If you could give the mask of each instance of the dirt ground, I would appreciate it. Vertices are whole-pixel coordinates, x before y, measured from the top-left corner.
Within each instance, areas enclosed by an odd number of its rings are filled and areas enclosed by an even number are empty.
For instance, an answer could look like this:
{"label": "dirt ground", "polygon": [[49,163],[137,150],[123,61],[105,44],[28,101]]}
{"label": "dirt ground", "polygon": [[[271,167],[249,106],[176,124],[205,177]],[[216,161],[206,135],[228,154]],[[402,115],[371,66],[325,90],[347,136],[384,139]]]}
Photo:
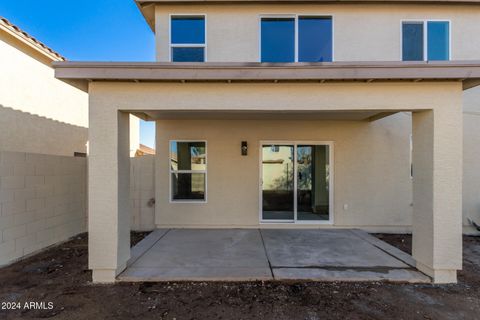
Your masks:
{"label": "dirt ground", "polygon": [[[68,242],[0,270],[0,303],[13,302],[21,304],[18,310],[0,310],[0,319],[27,319],[42,318],[65,319],[246,319],[419,319],[480,319],[480,237],[464,237],[464,270],[459,272],[459,284],[442,286],[376,283],[252,282],[234,283],[228,282],[124,283],[112,285],[94,285],[90,282],[91,274],[87,266],[87,238],[85,234]],[[411,237],[403,235],[375,235],[407,252],[411,250]],[[46,307],[42,309],[25,308],[24,302],[44,302]],[[140,240],[145,234],[134,234],[131,239],[134,243]],[[53,303],[53,309],[48,309],[48,302]]]}

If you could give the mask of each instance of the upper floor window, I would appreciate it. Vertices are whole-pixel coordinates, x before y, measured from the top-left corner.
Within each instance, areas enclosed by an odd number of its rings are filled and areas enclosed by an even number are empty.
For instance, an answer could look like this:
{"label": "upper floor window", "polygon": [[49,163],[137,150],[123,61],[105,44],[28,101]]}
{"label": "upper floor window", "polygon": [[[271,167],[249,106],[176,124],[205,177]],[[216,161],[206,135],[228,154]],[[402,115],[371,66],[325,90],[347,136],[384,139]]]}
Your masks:
{"label": "upper floor window", "polygon": [[262,17],[261,22],[261,62],[319,62],[332,61],[333,52],[332,17],[314,16],[300,16],[298,17]]}
{"label": "upper floor window", "polygon": [[205,34],[205,16],[171,16],[170,41],[170,53],[172,62],[204,62],[205,60],[206,39]]}
{"label": "upper floor window", "polygon": [[447,21],[406,21],[402,23],[402,61],[421,61],[426,60],[430,61],[439,60],[450,60],[450,23]]}

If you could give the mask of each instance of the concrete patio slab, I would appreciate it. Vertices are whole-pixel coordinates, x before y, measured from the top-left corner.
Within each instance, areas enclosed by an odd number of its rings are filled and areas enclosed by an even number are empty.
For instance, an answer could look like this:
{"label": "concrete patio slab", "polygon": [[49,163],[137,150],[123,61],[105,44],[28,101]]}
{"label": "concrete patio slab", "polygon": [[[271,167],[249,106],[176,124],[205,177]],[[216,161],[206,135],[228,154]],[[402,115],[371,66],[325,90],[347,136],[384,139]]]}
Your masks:
{"label": "concrete patio slab", "polygon": [[346,229],[324,230],[312,229],[163,229],[156,230],[132,249],[132,257],[126,270],[118,277],[119,281],[223,281],[280,280],[347,281],[383,281],[424,283],[431,279],[416,270],[411,265],[413,260],[410,256],[363,231]]}
{"label": "concrete patio slab", "polygon": [[401,250],[371,235],[364,231],[356,229],[351,229],[350,231],[364,240],[370,243],[380,249],[400,260],[413,268],[415,268],[416,263],[412,256]]}
{"label": "concrete patio slab", "polygon": [[368,242],[363,240],[347,229],[325,230],[316,230],[310,229],[306,230],[288,229],[265,229],[260,231],[263,237],[266,249],[272,268],[281,267],[288,267],[292,268],[305,267],[359,267],[363,268],[367,267],[372,268],[378,267],[399,268],[409,268],[409,266],[398,259],[386,253]]}
{"label": "concrete patio slab", "polygon": [[136,261],[144,254],[170,230],[168,229],[156,229],[149,234],[131,249],[131,257],[127,262],[127,266],[130,266]]}
{"label": "concrete patio slab", "polygon": [[166,234],[149,250],[121,275],[122,280],[162,281],[171,280],[265,280],[272,279],[272,275],[259,232],[251,229],[211,229],[207,230],[197,229],[172,229]]}
{"label": "concrete patio slab", "polygon": [[409,283],[430,283],[431,279],[418,271],[407,269],[363,270],[355,269],[333,270],[317,268],[308,269],[304,268],[277,268],[273,270],[274,276],[276,280],[297,280],[320,281],[328,282],[337,281],[349,282],[382,281]]}
{"label": "concrete patio slab", "polygon": [[172,281],[255,281],[260,280],[265,281],[274,279],[269,268],[245,267],[183,267],[178,268],[166,267],[129,267],[118,279],[122,281],[142,281],[149,282]]}

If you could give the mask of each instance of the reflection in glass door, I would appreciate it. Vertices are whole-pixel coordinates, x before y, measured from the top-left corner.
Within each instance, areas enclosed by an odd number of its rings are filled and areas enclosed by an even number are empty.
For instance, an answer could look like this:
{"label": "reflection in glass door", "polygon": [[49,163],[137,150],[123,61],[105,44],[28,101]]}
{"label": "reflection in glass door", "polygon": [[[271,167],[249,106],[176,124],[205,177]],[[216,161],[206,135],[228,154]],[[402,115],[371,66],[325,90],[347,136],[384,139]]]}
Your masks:
{"label": "reflection in glass door", "polygon": [[262,220],[269,220],[294,221],[294,145],[262,145]]}
{"label": "reflection in glass door", "polygon": [[329,221],[329,149],[327,145],[297,145],[297,220],[317,221],[320,220]]}
{"label": "reflection in glass door", "polygon": [[331,154],[330,144],[313,144],[288,143],[284,144],[263,144],[261,153],[262,159],[262,206],[261,217],[262,221],[280,222],[331,222],[330,216],[331,186],[331,166],[330,162]]}

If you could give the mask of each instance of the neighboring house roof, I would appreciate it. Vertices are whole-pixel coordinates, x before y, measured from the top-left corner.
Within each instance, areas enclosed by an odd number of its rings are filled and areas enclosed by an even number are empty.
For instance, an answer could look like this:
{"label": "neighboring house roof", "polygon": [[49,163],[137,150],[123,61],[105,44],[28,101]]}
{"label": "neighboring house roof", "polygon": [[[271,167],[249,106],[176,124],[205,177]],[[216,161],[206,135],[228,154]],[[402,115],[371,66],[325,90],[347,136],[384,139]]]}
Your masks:
{"label": "neighboring house roof", "polygon": [[155,153],[155,149],[154,149],[142,144],[140,144],[139,147],[136,152],[135,155],[137,157],[145,155],[154,155]]}
{"label": "neighboring house roof", "polygon": [[277,81],[293,81],[300,82],[317,81],[321,82],[330,81],[400,81],[461,81],[465,90],[480,84],[480,61],[447,61],[425,62],[406,62],[339,62],[317,63],[214,63],[210,62],[202,63],[172,63],[150,62],[125,63],[117,62],[53,62],[56,77],[88,92],[88,81],[114,81],[139,82],[143,81],[198,82],[224,81],[228,82]]}
{"label": "neighboring house roof", "polygon": [[0,32],[3,32],[9,35],[24,45],[25,45],[41,55],[51,62],[56,61],[65,61],[66,59],[61,55],[38,40],[10,22],[6,18],[0,17]]}
{"label": "neighboring house roof", "polygon": [[155,32],[155,25],[154,18],[155,12],[154,5],[169,4],[217,4],[221,3],[230,4],[234,3],[237,4],[250,4],[254,3],[277,4],[293,3],[322,4],[365,4],[390,3],[410,4],[414,3],[427,4],[480,4],[480,0],[135,0],[136,3],[142,14],[149,25],[153,32]]}

